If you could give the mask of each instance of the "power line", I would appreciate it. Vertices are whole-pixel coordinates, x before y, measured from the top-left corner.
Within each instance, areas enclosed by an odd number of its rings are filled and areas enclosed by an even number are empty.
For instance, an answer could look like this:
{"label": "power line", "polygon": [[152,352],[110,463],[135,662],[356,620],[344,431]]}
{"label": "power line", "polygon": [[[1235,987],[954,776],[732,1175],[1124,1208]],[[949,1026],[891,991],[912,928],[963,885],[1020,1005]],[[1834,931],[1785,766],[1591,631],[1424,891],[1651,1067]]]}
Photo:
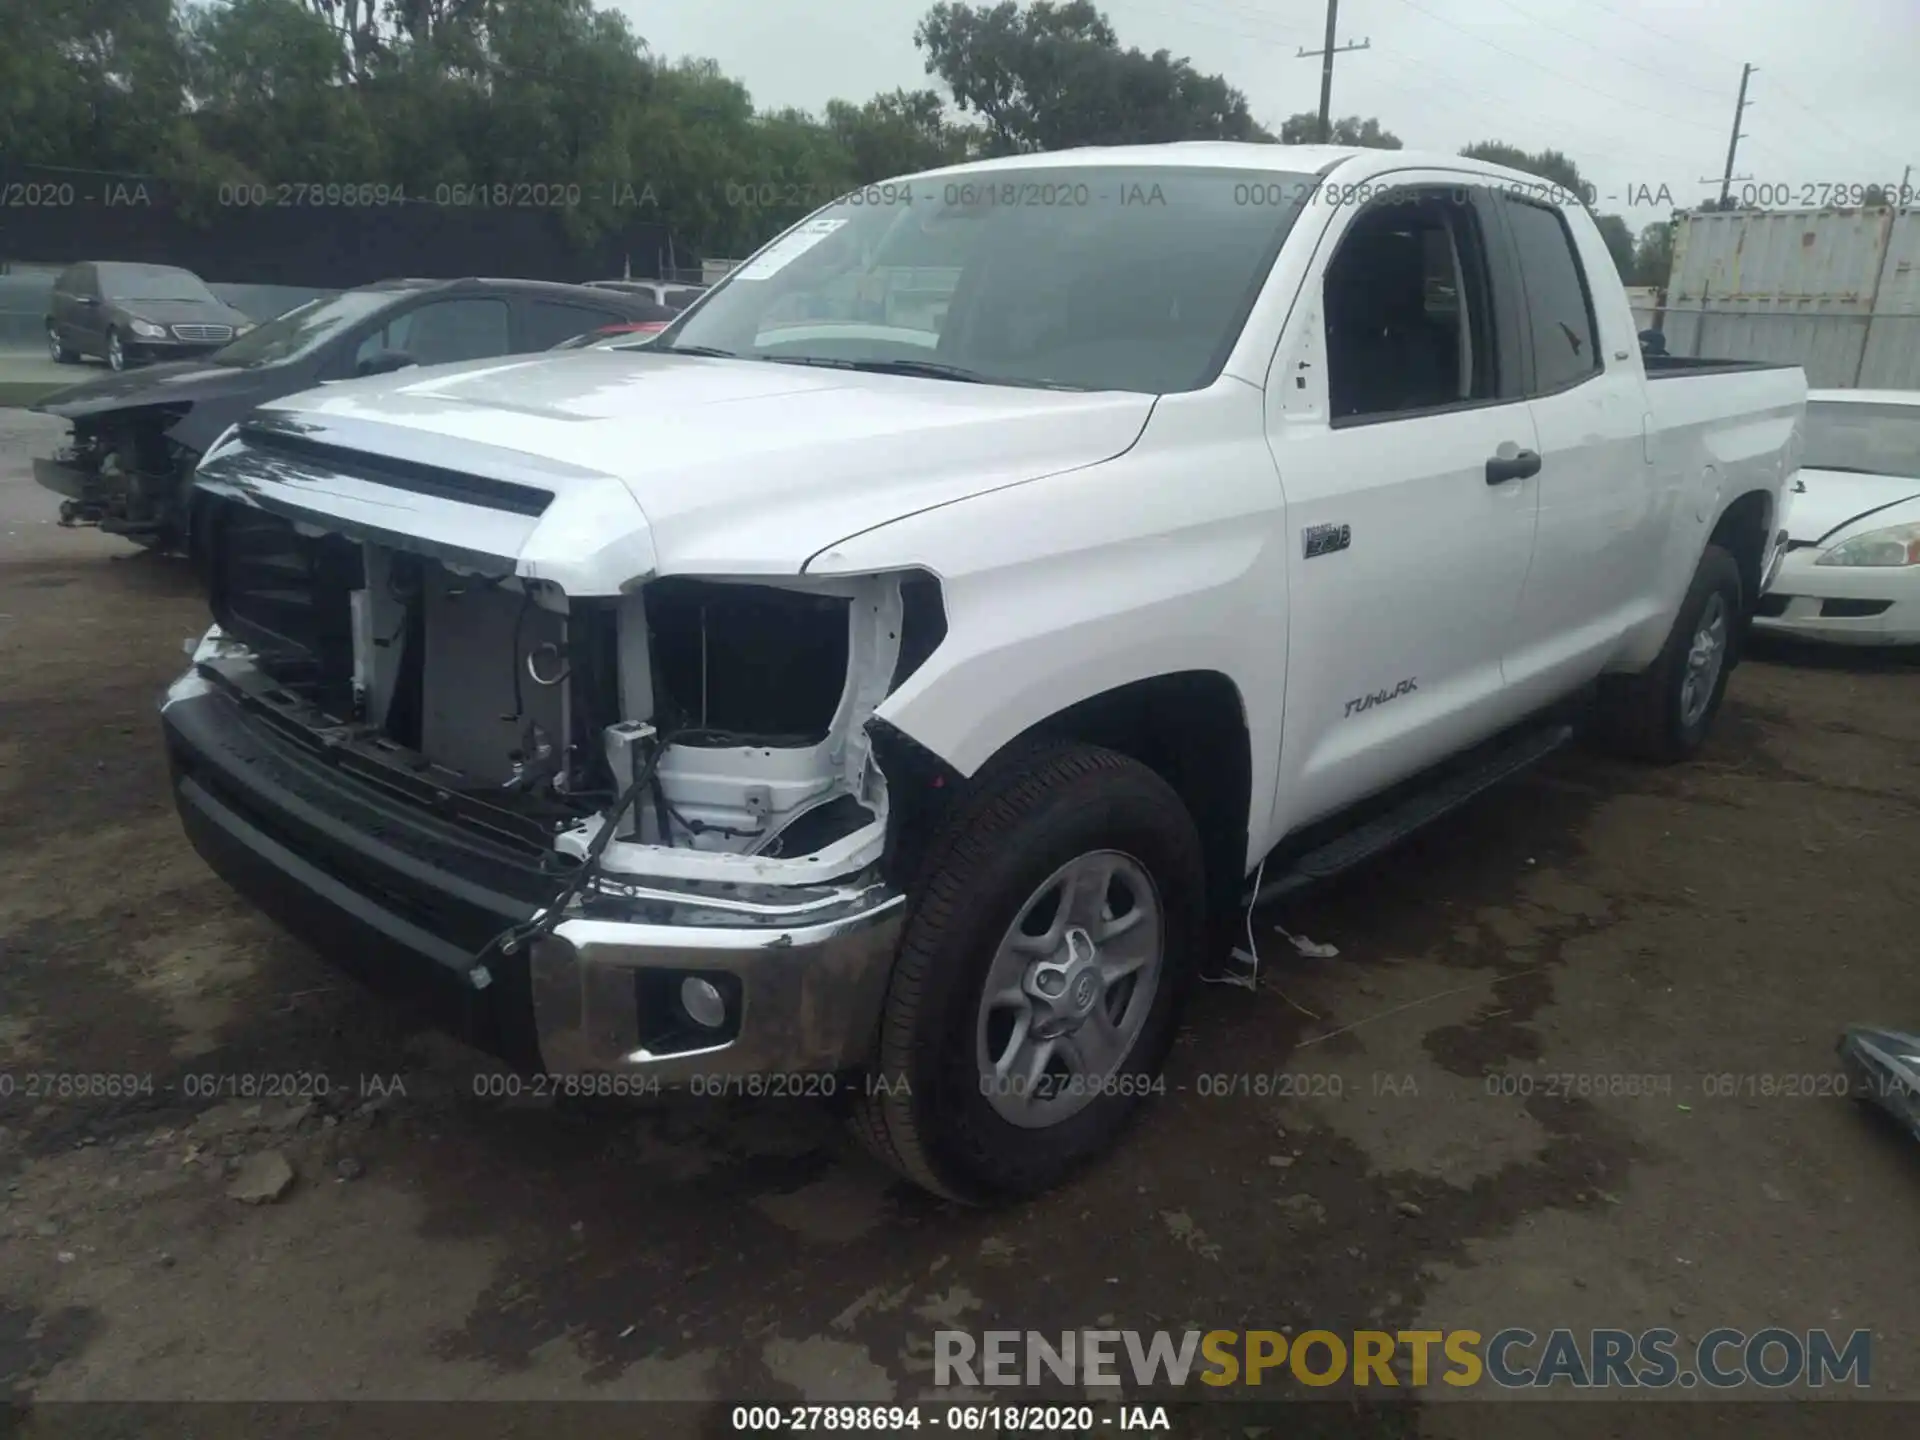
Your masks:
{"label": "power line", "polygon": [[1774,84],[1788,103],[1824,126],[1837,137],[1858,151],[1862,155],[1875,148],[1844,131],[1826,115],[1812,106],[1799,101],[1783,83],[1775,80]]}
{"label": "power line", "polygon": [[[1688,40],[1653,26],[1603,0],[1588,0],[1599,8],[1669,43],[1701,51],[1732,64],[1737,62],[1729,55],[1696,39]],[[1778,79],[1776,70],[1773,84],[1787,103],[1824,126],[1837,137],[1862,153],[1875,148],[1843,130],[1819,109],[1796,99],[1788,87]]]}
{"label": "power line", "polygon": [[1397,0],[1403,5],[1499,53],[1540,70],[1544,73],[1621,106],[1682,124],[1702,128],[1713,128],[1700,121],[1653,109],[1639,102],[1626,100],[1545,65],[1532,58],[1508,49],[1441,15],[1412,0]]}
{"label": "power line", "polygon": [[[1397,58],[1397,52],[1376,44],[1371,49],[1397,69],[1421,77],[1420,83],[1398,82],[1401,87],[1457,113],[1505,128],[1511,124],[1512,113],[1497,111],[1466,98],[1466,87],[1459,87],[1459,93],[1441,90],[1425,83],[1436,70],[1430,57],[1422,58],[1416,64]],[[1270,49],[1281,50],[1288,48],[1271,35],[1215,22],[1193,20],[1196,25]],[[1597,149],[1618,144],[1618,135],[1603,135],[1557,119],[1551,123],[1554,131],[1590,136],[1586,143]],[[1691,170],[1701,162],[1698,156],[1686,158],[1669,151],[1637,145],[1640,152]],[[1269,18],[1233,5],[1228,10],[1264,22]],[[1284,33],[1307,33],[1289,25],[1276,25]],[[1209,7],[1198,12],[1217,17],[1222,13]],[[1181,5],[1179,9],[1194,10],[1193,6]]]}
{"label": "power line", "polygon": [[1670,84],[1674,84],[1717,99],[1720,93],[1690,82],[1679,80],[1667,71],[1649,66],[1613,51],[1605,49],[1580,35],[1519,6],[1511,0],[1496,0],[1499,4],[1519,15],[1532,24],[1565,36],[1605,57],[1648,73]]}
{"label": "power line", "polygon": [[[1425,76],[1432,68],[1428,60],[1402,60],[1395,51],[1385,47],[1376,47],[1376,53],[1395,67],[1422,77],[1419,83],[1397,82],[1422,97],[1462,114],[1493,122],[1493,126],[1510,131],[1513,118],[1512,111],[1500,112],[1466,99],[1461,95],[1426,84]],[[1570,132],[1576,141],[1585,136],[1584,144],[1596,149],[1618,148],[1621,138],[1616,134],[1606,136],[1560,120],[1547,122],[1555,133]],[[1699,157],[1685,158],[1672,152],[1636,145],[1641,153],[1668,161],[1685,168],[1694,168],[1700,163]]]}

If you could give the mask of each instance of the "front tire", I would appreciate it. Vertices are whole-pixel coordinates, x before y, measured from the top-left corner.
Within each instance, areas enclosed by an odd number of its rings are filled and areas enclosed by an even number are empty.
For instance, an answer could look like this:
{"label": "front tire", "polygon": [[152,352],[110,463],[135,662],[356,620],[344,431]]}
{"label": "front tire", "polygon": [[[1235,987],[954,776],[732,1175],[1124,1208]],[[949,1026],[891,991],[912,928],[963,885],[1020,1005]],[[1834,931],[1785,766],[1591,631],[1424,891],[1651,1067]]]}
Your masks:
{"label": "front tire", "polygon": [[1654,663],[1639,674],[1607,678],[1600,696],[1599,737],[1605,747],[1626,757],[1663,765],[1690,759],[1703,744],[1720,707],[1730,675],[1738,660],[1744,625],[1744,589],[1739,565],[1725,549],[1707,545],[1663,650]]}
{"label": "front tire", "polygon": [[128,367],[128,359],[120,332],[116,328],[108,331],[106,354],[107,364],[113,372],[122,372]]}
{"label": "front tire", "polygon": [[876,1066],[856,1107],[855,1129],[881,1159],[925,1189],[965,1203],[986,1203],[1041,1193],[1112,1144],[1155,1083],[1175,1030],[1187,975],[1203,943],[1205,891],[1200,840],[1183,802],[1158,775],[1130,758],[1089,745],[1049,742],[994,765],[932,848],[916,891],[883,1010]]}

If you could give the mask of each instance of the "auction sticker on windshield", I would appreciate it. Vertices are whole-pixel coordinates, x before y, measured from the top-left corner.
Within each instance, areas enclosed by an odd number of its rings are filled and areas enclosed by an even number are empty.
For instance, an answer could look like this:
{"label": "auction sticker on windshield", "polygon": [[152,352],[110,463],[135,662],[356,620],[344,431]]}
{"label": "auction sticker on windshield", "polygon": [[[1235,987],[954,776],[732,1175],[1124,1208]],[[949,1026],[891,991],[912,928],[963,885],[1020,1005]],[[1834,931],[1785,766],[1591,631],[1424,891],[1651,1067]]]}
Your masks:
{"label": "auction sticker on windshield", "polygon": [[817,245],[847,223],[846,217],[823,217],[806,222],[779,240],[736,273],[735,278],[742,280],[759,280],[768,278]]}

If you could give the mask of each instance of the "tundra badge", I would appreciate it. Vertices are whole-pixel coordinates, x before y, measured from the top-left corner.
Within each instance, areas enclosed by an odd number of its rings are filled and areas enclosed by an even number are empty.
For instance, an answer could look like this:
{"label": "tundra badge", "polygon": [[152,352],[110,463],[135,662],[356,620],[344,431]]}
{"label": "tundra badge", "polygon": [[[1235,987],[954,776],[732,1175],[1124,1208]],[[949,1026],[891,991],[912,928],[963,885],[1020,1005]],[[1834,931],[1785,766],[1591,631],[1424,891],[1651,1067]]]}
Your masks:
{"label": "tundra badge", "polygon": [[1309,559],[1349,548],[1351,538],[1351,526],[1344,524],[1323,524],[1308,527],[1303,530],[1304,557]]}
{"label": "tundra badge", "polygon": [[1399,682],[1391,690],[1383,689],[1347,702],[1343,713],[1345,717],[1353,716],[1417,690],[1416,677],[1410,677]]}

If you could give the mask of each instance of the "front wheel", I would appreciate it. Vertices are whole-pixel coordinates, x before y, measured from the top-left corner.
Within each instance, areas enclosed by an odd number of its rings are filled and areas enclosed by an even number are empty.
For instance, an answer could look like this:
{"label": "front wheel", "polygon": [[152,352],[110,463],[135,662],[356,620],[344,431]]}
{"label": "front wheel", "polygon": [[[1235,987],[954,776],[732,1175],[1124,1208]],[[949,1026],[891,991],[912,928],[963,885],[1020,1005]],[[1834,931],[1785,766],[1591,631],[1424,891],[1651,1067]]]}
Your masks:
{"label": "front wheel", "polygon": [[1600,696],[1599,735],[1608,748],[1629,757],[1662,764],[1689,759],[1703,744],[1721,704],[1731,671],[1738,661],[1744,611],[1743,580],[1736,560],[1718,545],[1708,545],[1660,655],[1644,672],[1606,679]]}
{"label": "front wheel", "polygon": [[976,1204],[1039,1193],[1112,1144],[1145,1097],[1159,1088],[1158,1072],[1174,1033],[1186,976],[1203,940],[1204,882],[1199,838],[1184,804],[1158,775],[1132,759],[1093,746],[1056,742],[994,766],[930,853],[888,988],[875,1066],[856,1114],[856,1128],[873,1151],[908,1178],[946,1197]]}
{"label": "front wheel", "polygon": [[120,333],[117,329],[108,331],[106,358],[110,369],[116,372],[124,371],[128,363],[128,359]]}

